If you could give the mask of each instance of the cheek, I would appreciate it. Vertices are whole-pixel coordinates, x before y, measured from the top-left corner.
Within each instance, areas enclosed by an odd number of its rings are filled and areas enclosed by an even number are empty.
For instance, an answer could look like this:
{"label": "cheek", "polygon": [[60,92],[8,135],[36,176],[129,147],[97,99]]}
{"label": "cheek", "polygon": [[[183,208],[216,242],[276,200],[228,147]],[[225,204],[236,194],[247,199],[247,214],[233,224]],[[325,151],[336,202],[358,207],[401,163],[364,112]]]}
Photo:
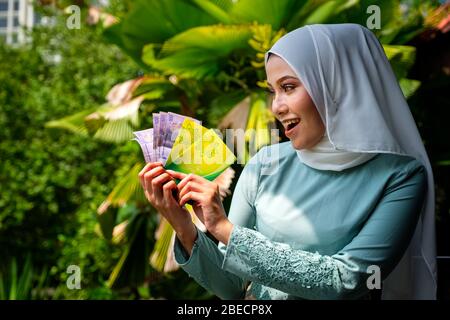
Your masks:
{"label": "cheek", "polygon": [[316,110],[314,105],[312,105],[305,114],[305,124],[311,132],[313,134],[319,134],[323,133],[325,127],[318,111]]}
{"label": "cheek", "polygon": [[293,98],[294,102],[292,105],[294,106],[294,107],[292,111],[297,114],[304,120],[309,122],[313,119],[315,115],[314,112],[317,112],[315,105],[314,105],[309,96],[306,92],[301,92]]}
{"label": "cheek", "polygon": [[317,134],[323,132],[325,127],[319,113],[312,100],[309,96],[306,91],[297,97],[296,110],[292,110],[297,113],[298,113],[301,118],[302,116],[303,126],[308,128],[309,132],[310,130],[312,134]]}
{"label": "cheek", "polygon": [[300,115],[298,116],[304,116],[308,113],[309,109],[308,104],[309,104],[308,97],[303,94],[301,92],[291,96],[290,98],[290,102],[291,100],[290,106],[292,106],[291,111]]}

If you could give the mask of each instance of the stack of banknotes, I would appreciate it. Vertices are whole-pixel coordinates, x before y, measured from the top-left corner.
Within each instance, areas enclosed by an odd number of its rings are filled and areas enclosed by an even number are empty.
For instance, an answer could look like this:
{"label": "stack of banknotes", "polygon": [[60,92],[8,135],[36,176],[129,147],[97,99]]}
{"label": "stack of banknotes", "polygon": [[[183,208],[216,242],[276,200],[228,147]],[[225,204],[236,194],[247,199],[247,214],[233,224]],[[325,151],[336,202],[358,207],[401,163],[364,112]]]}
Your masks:
{"label": "stack of banknotes", "polygon": [[171,112],[161,112],[153,114],[153,128],[134,132],[135,140],[139,143],[146,163],[151,162],[161,162],[166,169],[187,173],[192,173],[200,175],[212,181],[234,162],[236,158],[232,151],[230,150],[214,130],[205,128],[201,125],[201,121]]}

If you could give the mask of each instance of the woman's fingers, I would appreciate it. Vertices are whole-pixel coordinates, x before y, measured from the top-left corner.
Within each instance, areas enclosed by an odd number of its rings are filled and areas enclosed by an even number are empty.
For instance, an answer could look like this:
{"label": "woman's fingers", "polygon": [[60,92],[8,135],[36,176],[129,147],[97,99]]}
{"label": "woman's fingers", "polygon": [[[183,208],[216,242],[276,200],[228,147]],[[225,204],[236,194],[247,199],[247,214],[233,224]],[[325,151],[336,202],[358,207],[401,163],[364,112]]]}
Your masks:
{"label": "woman's fingers", "polygon": [[163,173],[157,177],[153,179],[151,183],[153,192],[154,194],[157,198],[161,198],[163,196],[162,191],[162,184],[172,179],[172,177],[167,173]]}
{"label": "woman's fingers", "polygon": [[168,173],[172,175],[173,178],[174,176],[174,178],[182,180],[183,179],[187,176],[187,174],[171,170],[167,170]]}
{"label": "woman's fingers", "polygon": [[195,181],[201,184],[210,184],[211,182],[201,176],[193,174],[194,173],[187,174],[171,170],[167,170],[168,173],[173,177],[182,180],[178,184],[178,189],[181,190],[188,181]]}
{"label": "woman's fingers", "polygon": [[166,198],[166,201],[177,203],[174,198],[172,192],[177,189],[177,185],[176,185],[175,181],[171,180],[163,185],[163,195],[165,200]]}
{"label": "woman's fingers", "polygon": [[144,188],[150,192],[150,193],[153,192],[152,184],[152,180],[161,174],[165,171],[163,167],[162,166],[158,166],[148,171],[144,174]]}
{"label": "woman's fingers", "polygon": [[154,168],[160,166],[162,166],[162,163],[160,162],[149,162],[151,163],[147,163],[144,167],[139,173],[138,176],[142,187],[144,188],[145,186],[144,177],[145,173]]}
{"label": "woman's fingers", "polygon": [[[200,201],[201,198],[206,201],[210,198],[209,196],[214,194],[215,190],[215,184],[198,175],[192,174],[187,174],[171,170],[165,170],[160,162],[150,163],[139,173],[139,178],[140,178],[145,190],[155,201],[159,202],[164,198],[168,201],[178,202],[181,207],[187,202],[192,203]],[[181,179],[180,183],[177,186],[174,181],[170,181],[172,178]],[[178,193],[176,197],[174,192]]]}
{"label": "woman's fingers", "polygon": [[203,200],[203,196],[202,193],[193,191],[190,191],[187,193],[181,198],[179,203],[182,208],[188,201],[200,202]]}
{"label": "woman's fingers", "polygon": [[177,185],[179,192],[179,199],[181,199],[184,195],[190,191],[201,192],[206,188],[203,187],[202,189],[202,185],[194,181],[188,181],[188,183],[184,185],[181,189]]}
{"label": "woman's fingers", "polygon": [[202,177],[191,173],[191,174],[186,175],[180,182],[178,185],[178,189],[181,190],[188,182],[193,181],[197,182],[199,184],[207,186],[210,185],[211,182]]}

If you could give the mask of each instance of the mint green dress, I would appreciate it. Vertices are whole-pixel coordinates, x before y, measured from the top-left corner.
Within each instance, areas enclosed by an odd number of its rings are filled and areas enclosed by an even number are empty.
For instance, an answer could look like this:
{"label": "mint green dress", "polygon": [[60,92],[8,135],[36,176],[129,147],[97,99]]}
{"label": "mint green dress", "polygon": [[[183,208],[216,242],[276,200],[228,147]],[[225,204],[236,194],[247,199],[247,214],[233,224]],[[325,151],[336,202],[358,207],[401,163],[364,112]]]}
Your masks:
{"label": "mint green dress", "polygon": [[423,165],[412,157],[381,153],[363,164],[340,172],[314,169],[302,163],[290,142],[285,142],[275,146],[264,147],[245,166],[235,188],[228,216],[234,226],[227,246],[215,243],[204,233],[199,231],[191,255],[187,254],[177,239],[174,250],[176,262],[204,288],[223,299],[243,299],[247,294],[257,299],[357,299],[369,293],[368,283],[378,271],[382,281],[391,272],[402,256],[414,232],[426,193],[426,171]]}

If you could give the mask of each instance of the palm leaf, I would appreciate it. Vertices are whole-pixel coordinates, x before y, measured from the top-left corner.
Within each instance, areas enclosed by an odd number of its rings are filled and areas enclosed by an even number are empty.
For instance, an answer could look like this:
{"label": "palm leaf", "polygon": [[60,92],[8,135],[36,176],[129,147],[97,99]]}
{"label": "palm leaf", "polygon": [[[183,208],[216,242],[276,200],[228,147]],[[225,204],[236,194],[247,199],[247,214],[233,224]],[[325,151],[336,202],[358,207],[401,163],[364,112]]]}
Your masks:
{"label": "palm leaf", "polygon": [[209,56],[209,53],[202,49],[198,48],[192,48],[183,50],[160,59],[155,58],[154,45],[148,45],[144,47],[143,56],[143,60],[149,65],[167,75],[176,74],[181,77],[198,79],[207,78],[211,78],[219,72],[220,68],[218,63],[213,55]]}
{"label": "palm leaf", "polygon": [[286,26],[286,31],[290,31],[299,27],[303,26],[305,23],[305,21],[308,17],[310,15],[318,8],[324,3],[330,1],[328,0],[309,0],[305,2],[305,4],[296,12],[295,12]]}
{"label": "palm leaf", "polygon": [[[200,8],[218,21],[224,24],[228,24],[232,23],[232,19],[228,13],[224,8],[219,5],[208,0],[190,0],[194,3]],[[228,2],[228,8],[230,8],[232,4],[232,2]]]}
{"label": "palm leaf", "polygon": [[352,7],[357,5],[359,1],[357,0],[331,0],[333,1],[328,1],[322,4],[307,17],[302,23],[306,25],[311,24],[329,23],[332,18],[338,16],[344,11],[349,9]]}
{"label": "palm leaf", "polygon": [[384,50],[386,55],[390,62],[393,70],[399,80],[400,79],[406,77],[409,69],[411,68],[414,63],[416,50],[415,47],[410,46],[390,45],[383,45]]}
{"label": "palm leaf", "polygon": [[[132,133],[135,128],[139,126],[139,110],[141,105],[144,100],[156,100],[161,99],[173,86],[165,78],[145,76],[130,80],[116,85],[108,92],[107,97],[108,102],[84,118],[84,124],[91,136],[95,138],[106,142],[119,143],[125,142],[129,140],[133,137]],[[139,95],[132,97],[138,91]]]}
{"label": "palm leaf", "polygon": [[[77,113],[76,114],[46,123],[46,128],[56,128],[65,129],[84,136],[90,135],[95,139],[107,142],[116,143],[120,143],[128,141],[133,138],[134,127],[139,126],[139,108],[142,102],[146,97],[150,97],[150,92],[145,95],[139,96],[119,106],[114,106],[110,104],[106,104],[97,109],[91,109]],[[161,97],[160,92],[152,97]]]}
{"label": "palm leaf", "polygon": [[126,229],[128,225],[129,221],[130,220],[125,220],[114,227],[112,232],[111,239],[114,244],[118,244],[123,242],[125,239]]}
{"label": "palm leaf", "polygon": [[148,262],[148,258],[150,251],[151,239],[149,238],[150,216],[147,214],[136,213],[131,217],[126,229],[126,234],[127,244],[122,255],[113,270],[108,280],[108,286],[111,288],[120,288],[130,286],[135,288],[143,283],[150,270]]}
{"label": "palm leaf", "polygon": [[116,143],[120,143],[128,141],[133,138],[133,128],[130,124],[128,120],[124,119],[112,121],[105,122],[103,126],[94,134],[94,138],[105,142]]}
{"label": "palm leaf", "polygon": [[216,25],[214,26],[204,26],[190,29],[175,36],[164,43],[159,52],[157,52],[158,47],[154,44],[150,44],[144,47],[143,56],[143,61],[152,67],[161,71],[167,74],[175,74],[187,77],[200,78],[217,75],[222,66],[226,61],[226,57],[232,52],[239,49],[249,49],[248,42],[252,34],[251,28],[245,25],[231,26]]}
{"label": "palm leaf", "polygon": [[142,69],[147,71],[151,71],[147,65],[142,62],[140,53],[145,40],[141,46],[138,45],[136,46],[128,42],[125,46],[124,40],[123,29],[124,23],[120,22],[114,24],[103,30],[103,37],[106,41],[119,47],[125,53],[133,59]]}
{"label": "palm leaf", "polygon": [[86,116],[95,112],[96,108],[92,108],[57,120],[50,121],[45,124],[45,127],[50,128],[56,128],[68,130],[74,133],[79,135],[88,136],[88,130],[85,125],[85,120]]}
{"label": "palm leaf", "polygon": [[270,111],[266,99],[262,96],[264,95],[256,94],[252,96],[250,113],[246,127],[245,138],[249,145],[250,158],[254,154],[261,148],[266,145],[270,145],[272,143],[270,130],[275,122],[275,119],[273,115]]}
{"label": "palm leaf", "polygon": [[120,207],[131,201],[137,201],[141,203],[146,202],[144,194],[138,178],[138,175],[143,166],[144,163],[138,162],[130,169],[124,177],[120,179],[118,183],[113,189],[104,202],[99,206],[97,210],[98,214],[104,214],[110,206]]}
{"label": "palm leaf", "polygon": [[251,23],[256,22],[262,24],[270,24],[273,29],[277,30],[286,25],[299,10],[304,6],[307,1],[305,0],[279,0],[275,1],[257,0],[239,0],[231,9],[230,14],[234,21],[239,21],[241,24],[246,22]]}
{"label": "palm leaf", "polygon": [[[156,242],[152,253],[150,257],[150,262],[153,268],[158,271],[163,272],[168,272],[176,270],[177,268],[171,270],[170,268],[165,268],[168,259],[169,253],[173,247],[172,240],[175,236],[175,233],[172,227],[162,216],[155,236]],[[174,264],[169,264],[172,266]]]}
{"label": "palm leaf", "polygon": [[110,30],[105,30],[106,38],[120,47],[137,61],[141,60],[142,47],[149,43],[161,43],[181,32],[197,26],[214,24],[219,21],[212,17],[194,4],[187,1],[171,0],[159,1],[161,0],[138,0],[133,3],[133,8],[121,22],[112,26]]}
{"label": "palm leaf", "polygon": [[417,90],[420,87],[421,83],[420,81],[411,79],[403,78],[399,81],[400,86],[405,97],[407,99],[413,95]]}
{"label": "palm leaf", "polygon": [[139,77],[134,79],[133,79],[120,83],[116,84],[107,94],[106,98],[109,103],[113,105],[120,105],[129,101],[132,100],[133,94],[134,92],[146,78],[144,77]]}
{"label": "palm leaf", "polygon": [[173,234],[170,240],[169,247],[167,254],[166,262],[165,262],[163,271],[167,273],[170,272],[175,271],[179,269],[179,265],[177,263],[175,259],[174,252],[173,248],[174,248],[175,243],[175,239],[176,235],[174,231]]}
{"label": "palm leaf", "polygon": [[210,2],[214,3],[214,5],[218,7],[223,11],[227,13],[229,13],[236,2],[236,0],[210,0]]}
{"label": "palm leaf", "polygon": [[116,210],[107,210],[105,211],[97,214],[97,221],[98,223],[95,228],[96,233],[108,240],[113,240],[115,230],[117,234],[116,228],[117,212]]}
{"label": "palm leaf", "polygon": [[416,52],[416,48],[411,46],[395,45],[383,45],[384,50],[389,60],[393,70],[396,76],[399,80],[399,84],[406,99],[412,96],[417,90],[420,86],[421,82],[416,80],[408,79],[406,78],[409,70],[413,65],[415,61]]}
{"label": "palm leaf", "polygon": [[45,127],[52,128],[59,128],[66,129],[78,134],[85,135],[89,134],[98,139],[109,142],[121,142],[129,140],[132,136],[132,129],[131,125],[139,126],[138,110],[141,103],[149,95],[143,95],[133,98],[133,94],[140,84],[145,81],[149,81],[148,77],[140,77],[116,85],[108,92],[107,97],[108,102],[96,109],[92,108],[61,119],[48,122]]}

